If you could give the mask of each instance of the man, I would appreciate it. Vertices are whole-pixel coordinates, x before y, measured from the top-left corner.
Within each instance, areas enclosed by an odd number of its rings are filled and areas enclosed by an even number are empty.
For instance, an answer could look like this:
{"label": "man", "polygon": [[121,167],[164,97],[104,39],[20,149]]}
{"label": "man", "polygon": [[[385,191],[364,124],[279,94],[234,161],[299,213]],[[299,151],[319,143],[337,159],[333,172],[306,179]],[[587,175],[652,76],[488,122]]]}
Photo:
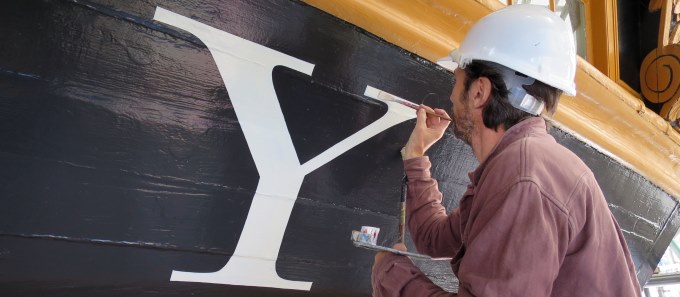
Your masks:
{"label": "man", "polygon": [[[416,126],[402,152],[408,183],[407,210],[411,234],[419,251],[434,257],[452,257],[451,265],[459,280],[458,294],[446,292],[434,284],[406,257],[384,252],[376,255],[372,278],[373,296],[641,296],[632,260],[623,236],[591,171],[577,156],[557,143],[547,131],[546,123],[540,114],[554,112],[562,92],[575,96],[574,79],[576,69],[574,44],[570,28],[550,10],[530,5],[513,5],[488,15],[473,26],[458,50],[453,52],[447,62],[454,67],[455,82],[452,92],[454,134],[470,146],[480,164],[470,175],[470,183],[457,209],[447,215],[441,203],[442,195],[430,173],[431,162],[423,153],[442,136],[450,122],[427,114],[426,110],[445,115],[445,111],[422,106],[418,111]],[[405,251],[402,243],[394,246]]]}

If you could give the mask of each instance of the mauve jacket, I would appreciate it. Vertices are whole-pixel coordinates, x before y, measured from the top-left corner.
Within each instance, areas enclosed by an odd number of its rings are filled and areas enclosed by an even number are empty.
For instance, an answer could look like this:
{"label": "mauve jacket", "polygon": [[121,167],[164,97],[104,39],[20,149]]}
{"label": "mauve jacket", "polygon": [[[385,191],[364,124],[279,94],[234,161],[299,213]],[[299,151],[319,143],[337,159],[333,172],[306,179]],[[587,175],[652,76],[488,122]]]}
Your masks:
{"label": "mauve jacket", "polygon": [[452,268],[459,281],[458,295],[444,291],[429,280],[407,257],[388,254],[374,267],[372,281],[374,296],[477,296],[481,297],[510,296],[607,296],[615,297],[640,296],[641,292],[632,260],[623,235],[591,171],[576,155],[556,142],[546,131],[545,121],[539,116],[521,122],[507,130],[489,156],[469,175],[471,182],[457,209],[447,215],[441,203],[442,195],[430,173],[431,164],[427,156],[403,161],[408,180],[407,212],[408,224],[418,251],[436,257],[452,257]]}

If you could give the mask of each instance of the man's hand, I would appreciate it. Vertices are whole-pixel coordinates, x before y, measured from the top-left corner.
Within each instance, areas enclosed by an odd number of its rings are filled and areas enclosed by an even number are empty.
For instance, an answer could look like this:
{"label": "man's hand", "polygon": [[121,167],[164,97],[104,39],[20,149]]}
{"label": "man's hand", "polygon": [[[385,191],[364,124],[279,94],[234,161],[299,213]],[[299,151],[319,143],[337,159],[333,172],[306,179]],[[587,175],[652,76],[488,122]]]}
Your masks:
{"label": "man's hand", "polygon": [[[386,251],[381,251],[376,254],[374,262],[373,269],[375,269],[375,268],[380,261],[388,254],[391,253]],[[407,251],[407,249],[404,243],[398,243],[393,246],[394,250],[395,249],[403,251]]]}
{"label": "man's hand", "polygon": [[417,112],[417,120],[415,128],[414,128],[407,143],[404,147],[402,156],[404,160],[423,156],[426,150],[430,148],[433,144],[441,138],[451,121],[448,121],[435,116],[427,115],[426,110],[438,114],[448,117],[447,113],[442,109],[432,109],[425,105],[421,105]]}

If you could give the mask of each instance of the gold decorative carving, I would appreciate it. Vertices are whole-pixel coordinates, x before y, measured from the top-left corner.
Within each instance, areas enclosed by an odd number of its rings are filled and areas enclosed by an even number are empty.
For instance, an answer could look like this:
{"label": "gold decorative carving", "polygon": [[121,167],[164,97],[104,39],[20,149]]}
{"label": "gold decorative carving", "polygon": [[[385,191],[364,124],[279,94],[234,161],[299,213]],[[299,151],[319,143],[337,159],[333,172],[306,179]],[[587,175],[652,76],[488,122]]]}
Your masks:
{"label": "gold decorative carving", "polygon": [[678,111],[680,107],[680,45],[677,44],[680,38],[680,27],[676,26],[671,32],[671,15],[677,16],[677,12],[680,7],[677,5],[680,0],[651,0],[649,6],[649,11],[652,12],[661,9],[661,13],[659,29],[658,47],[648,54],[643,61],[640,71],[640,80],[642,95],[649,101],[653,103],[664,103],[659,115],[672,122],[678,120]]}
{"label": "gold decorative carving", "polygon": [[680,45],[672,44],[659,48],[657,48],[646,56],[642,63],[640,75],[642,93],[647,100],[653,103],[664,103],[670,101],[677,101],[680,92]]}

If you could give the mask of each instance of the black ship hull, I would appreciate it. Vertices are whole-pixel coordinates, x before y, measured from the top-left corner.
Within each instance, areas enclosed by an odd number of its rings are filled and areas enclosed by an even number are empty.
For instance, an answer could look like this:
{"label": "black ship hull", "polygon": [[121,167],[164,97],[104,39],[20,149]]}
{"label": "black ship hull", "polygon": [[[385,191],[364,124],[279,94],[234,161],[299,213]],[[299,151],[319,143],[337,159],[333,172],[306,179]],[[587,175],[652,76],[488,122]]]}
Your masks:
{"label": "black ship hull", "polygon": [[[445,70],[315,8],[296,1],[79,1],[35,1],[6,1],[0,13],[0,233],[0,292],[5,296],[369,296],[372,253],[352,246],[349,232],[363,225],[380,226],[382,244],[391,245],[397,233],[402,168],[399,151],[415,123],[398,108],[363,95],[368,85],[414,101],[448,109],[452,77]],[[679,226],[677,200],[625,166],[557,128],[551,134],[576,153],[592,168],[624,233],[633,254],[640,282],[645,283]],[[430,152],[448,209],[454,208],[467,183],[467,174],[477,163],[469,148],[449,134]],[[457,286],[445,263],[418,262],[437,282],[449,290]]]}

